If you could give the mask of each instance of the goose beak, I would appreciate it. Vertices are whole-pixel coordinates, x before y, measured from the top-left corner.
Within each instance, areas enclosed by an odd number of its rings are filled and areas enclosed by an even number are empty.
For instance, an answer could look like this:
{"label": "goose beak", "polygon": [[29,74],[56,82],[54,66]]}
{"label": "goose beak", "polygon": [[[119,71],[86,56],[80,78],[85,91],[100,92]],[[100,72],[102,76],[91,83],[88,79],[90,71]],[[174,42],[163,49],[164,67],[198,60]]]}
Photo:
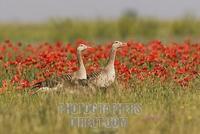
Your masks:
{"label": "goose beak", "polygon": [[87,46],[87,48],[89,51],[95,49],[93,47]]}
{"label": "goose beak", "polygon": [[123,47],[127,46],[127,43],[123,43],[122,46]]}
{"label": "goose beak", "polygon": [[94,47],[87,46],[87,49],[92,49]]}

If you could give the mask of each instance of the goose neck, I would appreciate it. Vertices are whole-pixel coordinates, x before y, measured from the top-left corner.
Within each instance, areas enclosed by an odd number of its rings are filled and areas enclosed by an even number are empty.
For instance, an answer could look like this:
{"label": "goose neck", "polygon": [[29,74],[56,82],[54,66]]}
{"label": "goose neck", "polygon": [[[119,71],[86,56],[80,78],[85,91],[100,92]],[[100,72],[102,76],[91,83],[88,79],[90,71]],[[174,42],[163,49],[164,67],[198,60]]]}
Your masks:
{"label": "goose neck", "polygon": [[110,52],[109,60],[107,66],[107,67],[111,68],[109,67],[114,67],[115,58],[116,54],[116,49],[114,48],[112,48]]}
{"label": "goose neck", "polygon": [[84,65],[82,57],[81,51],[77,51],[78,65],[80,69],[83,68],[85,68]]}

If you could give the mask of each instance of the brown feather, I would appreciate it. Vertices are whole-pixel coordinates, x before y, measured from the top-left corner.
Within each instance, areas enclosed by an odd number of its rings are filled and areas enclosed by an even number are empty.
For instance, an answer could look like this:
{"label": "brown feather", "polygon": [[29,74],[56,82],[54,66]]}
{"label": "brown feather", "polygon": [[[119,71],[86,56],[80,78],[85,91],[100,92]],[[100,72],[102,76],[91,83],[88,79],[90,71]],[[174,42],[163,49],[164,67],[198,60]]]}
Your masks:
{"label": "brown feather", "polygon": [[52,88],[57,86],[58,84],[63,83],[65,82],[63,81],[69,81],[69,83],[72,79],[72,76],[69,74],[65,74],[67,75],[63,75],[55,77],[49,78],[43,81],[36,83],[32,86],[32,89],[37,88],[47,87]]}
{"label": "brown feather", "polygon": [[94,79],[98,77],[99,77],[102,72],[100,71],[95,71],[97,72],[93,72],[87,75],[87,79],[90,80]]}

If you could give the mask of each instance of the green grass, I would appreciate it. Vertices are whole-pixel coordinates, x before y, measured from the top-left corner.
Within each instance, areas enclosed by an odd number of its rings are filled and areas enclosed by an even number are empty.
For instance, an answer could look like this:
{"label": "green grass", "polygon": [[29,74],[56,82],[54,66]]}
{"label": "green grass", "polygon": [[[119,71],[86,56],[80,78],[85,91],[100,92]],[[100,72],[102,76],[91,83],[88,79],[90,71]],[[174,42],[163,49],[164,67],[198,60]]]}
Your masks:
{"label": "green grass", "polygon": [[[42,134],[69,133],[76,134],[83,133],[81,134],[95,133],[99,134],[108,133],[130,134],[134,133],[147,134],[158,134],[162,133],[171,134],[198,134],[200,130],[199,126],[200,120],[200,91],[199,80],[196,80],[190,83],[189,87],[181,87],[171,82],[162,83],[158,81],[152,82],[149,79],[143,82],[135,80],[133,80],[127,89],[122,86],[114,86],[109,88],[106,93],[98,92],[95,94],[85,94],[80,90],[81,94],[70,94],[67,92],[63,92],[60,94],[41,94],[30,96],[27,91],[12,92],[12,89],[4,94],[0,95],[0,133],[9,133],[13,134],[30,133]],[[127,115],[128,119],[128,126],[125,128],[105,129],[107,128],[72,128],[68,122],[71,115],[67,115],[67,113],[61,112],[58,111],[58,106],[63,103],[134,103],[141,104],[141,111],[139,114]]]}
{"label": "green grass", "polygon": [[73,42],[77,39],[80,38],[91,41],[95,42],[100,41],[98,42],[103,42],[113,40],[135,40],[139,41],[146,42],[150,41],[154,39],[159,39],[163,41],[182,41],[185,39],[190,39],[194,41],[197,40],[199,41],[200,30],[198,28],[200,25],[200,20],[190,16],[186,16],[180,19],[174,20],[161,20],[153,18],[146,18],[135,16],[128,15],[124,15],[118,19],[114,20],[105,20],[101,19],[95,20],[57,19],[57,20],[53,19],[45,22],[39,23],[0,23],[0,41],[5,41],[3,40],[9,39],[16,42],[30,43],[41,42],[53,42],[63,40],[61,41]]}

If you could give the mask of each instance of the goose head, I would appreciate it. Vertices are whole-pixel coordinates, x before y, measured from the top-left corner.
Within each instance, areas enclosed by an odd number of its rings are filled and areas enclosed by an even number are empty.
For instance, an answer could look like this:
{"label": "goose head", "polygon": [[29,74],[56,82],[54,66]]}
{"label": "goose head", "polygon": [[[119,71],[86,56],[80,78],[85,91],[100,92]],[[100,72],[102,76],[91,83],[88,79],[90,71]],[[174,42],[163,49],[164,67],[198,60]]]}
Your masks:
{"label": "goose head", "polygon": [[87,49],[90,48],[92,48],[84,44],[80,44],[77,48],[78,51],[82,51]]}
{"label": "goose head", "polygon": [[127,44],[119,41],[115,41],[112,46],[113,49],[115,49],[125,46],[127,46]]}

